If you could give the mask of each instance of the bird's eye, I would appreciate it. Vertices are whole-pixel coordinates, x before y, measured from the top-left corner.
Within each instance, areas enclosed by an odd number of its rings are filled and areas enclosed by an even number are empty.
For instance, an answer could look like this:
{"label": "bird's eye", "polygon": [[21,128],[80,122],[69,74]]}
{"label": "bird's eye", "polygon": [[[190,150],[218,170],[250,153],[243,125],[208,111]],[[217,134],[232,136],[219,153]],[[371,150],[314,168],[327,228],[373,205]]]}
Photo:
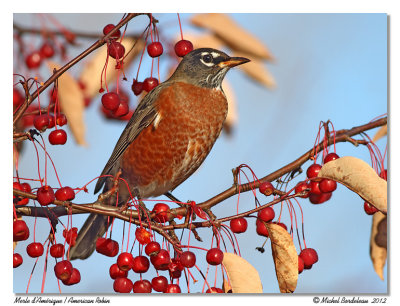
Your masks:
{"label": "bird's eye", "polygon": [[212,55],[209,54],[205,54],[202,58],[205,64],[206,63],[210,63],[214,60],[213,59]]}

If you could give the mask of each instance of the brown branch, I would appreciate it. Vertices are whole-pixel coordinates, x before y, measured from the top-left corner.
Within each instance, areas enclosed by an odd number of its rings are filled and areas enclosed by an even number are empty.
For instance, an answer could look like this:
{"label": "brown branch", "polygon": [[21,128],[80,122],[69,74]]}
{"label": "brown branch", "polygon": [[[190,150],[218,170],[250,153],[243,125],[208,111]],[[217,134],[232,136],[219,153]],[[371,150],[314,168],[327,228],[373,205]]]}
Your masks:
{"label": "brown branch", "polygon": [[[91,46],[58,70],[54,72],[52,76],[37,89],[33,94],[29,96],[28,100],[18,110],[14,116],[13,125],[22,117],[22,115],[28,107],[37,97],[41,93],[48,87],[57,79],[64,73],[91,53],[97,49],[105,44],[112,36],[115,32],[126,24],[132,19],[140,15],[147,15],[151,20],[151,14],[147,13],[130,13],[122,20],[106,35],[101,38],[97,41]],[[154,23],[154,17],[153,20]]]}
{"label": "brown branch", "polygon": [[[158,223],[149,223],[139,219],[139,214],[137,210],[131,209],[126,209],[122,211],[117,207],[102,204],[101,197],[96,202],[87,204],[77,204],[55,200],[54,203],[57,207],[48,208],[46,207],[16,207],[16,213],[27,216],[40,216],[47,217],[49,211],[57,217],[69,214],[67,208],[71,208],[70,213],[74,214],[87,213],[96,213],[106,215],[149,228],[164,236],[170,242],[175,246],[173,237],[164,232],[170,230],[184,228],[208,227],[215,223],[225,222],[238,217],[244,217],[256,212],[262,208],[276,204],[284,200],[290,199],[300,195],[298,194],[289,195],[276,191],[275,193],[281,196],[266,204],[238,215],[216,219],[212,221],[206,221],[192,222],[190,226],[186,217],[184,223],[178,224],[162,225]],[[197,205],[206,211],[210,212],[209,209],[228,198],[235,195],[239,192],[246,192],[254,188],[258,188],[260,183],[266,181],[273,181],[298,168],[313,157],[317,153],[323,150],[324,146],[323,141],[314,148],[311,149],[292,162],[259,180],[240,185],[235,185],[204,202]],[[341,130],[336,133],[335,138],[336,143],[343,142],[353,142],[349,140],[353,136],[386,124],[388,119],[386,117],[348,130]],[[191,208],[189,204],[182,207],[171,209],[172,216],[187,216]],[[14,195],[32,199],[36,199],[36,195],[18,190],[13,190]],[[328,141],[327,146],[334,144],[332,136]],[[149,214],[150,221],[154,218],[154,214]],[[362,144],[367,144],[363,141],[357,141]]]}

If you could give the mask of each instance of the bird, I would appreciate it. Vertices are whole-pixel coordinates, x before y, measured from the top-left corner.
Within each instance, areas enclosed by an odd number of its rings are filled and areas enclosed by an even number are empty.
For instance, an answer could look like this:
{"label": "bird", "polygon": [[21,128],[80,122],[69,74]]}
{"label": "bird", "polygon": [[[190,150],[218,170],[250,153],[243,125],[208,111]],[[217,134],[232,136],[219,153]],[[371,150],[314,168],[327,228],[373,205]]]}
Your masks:
{"label": "bird", "polygon": [[[142,199],[164,195],[172,196],[171,192],[196,171],[203,162],[211,150],[220,133],[228,111],[227,99],[221,85],[226,73],[233,67],[249,62],[249,59],[242,57],[231,57],[222,51],[211,48],[199,48],[193,50],[184,56],[171,76],[153,89],[141,100],[118,140],[113,151],[100,176],[94,190],[95,195],[103,188],[103,193],[111,189],[114,183],[112,178],[120,171],[117,200],[115,195],[111,197],[109,205],[121,205],[129,200],[133,196]],[[110,222],[107,216],[91,213],[78,233],[75,245],[70,248],[70,259],[86,259],[95,251],[97,238],[103,236],[107,230]]]}

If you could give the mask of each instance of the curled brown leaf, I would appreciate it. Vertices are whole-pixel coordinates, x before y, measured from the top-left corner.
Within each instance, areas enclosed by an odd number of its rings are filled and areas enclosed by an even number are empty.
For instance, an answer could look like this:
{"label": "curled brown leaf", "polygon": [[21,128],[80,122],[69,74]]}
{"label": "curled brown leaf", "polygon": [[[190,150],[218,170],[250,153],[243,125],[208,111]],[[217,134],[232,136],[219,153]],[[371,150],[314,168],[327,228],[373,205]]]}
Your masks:
{"label": "curled brown leaf", "polygon": [[296,289],[298,277],[298,255],[295,248],[292,237],[290,235],[284,228],[279,225],[271,223],[266,224],[271,242],[272,253],[274,261],[276,274],[281,294],[282,293],[293,293]]}

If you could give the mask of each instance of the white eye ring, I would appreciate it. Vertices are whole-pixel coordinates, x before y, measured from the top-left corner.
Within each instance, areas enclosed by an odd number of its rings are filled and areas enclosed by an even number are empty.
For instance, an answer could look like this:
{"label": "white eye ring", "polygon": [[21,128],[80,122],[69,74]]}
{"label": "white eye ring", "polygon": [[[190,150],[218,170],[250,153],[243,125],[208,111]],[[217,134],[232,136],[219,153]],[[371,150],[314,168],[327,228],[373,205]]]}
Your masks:
{"label": "white eye ring", "polygon": [[214,66],[213,59],[214,59],[213,55],[207,52],[203,52],[201,55],[200,61],[205,65],[209,67],[210,67]]}

